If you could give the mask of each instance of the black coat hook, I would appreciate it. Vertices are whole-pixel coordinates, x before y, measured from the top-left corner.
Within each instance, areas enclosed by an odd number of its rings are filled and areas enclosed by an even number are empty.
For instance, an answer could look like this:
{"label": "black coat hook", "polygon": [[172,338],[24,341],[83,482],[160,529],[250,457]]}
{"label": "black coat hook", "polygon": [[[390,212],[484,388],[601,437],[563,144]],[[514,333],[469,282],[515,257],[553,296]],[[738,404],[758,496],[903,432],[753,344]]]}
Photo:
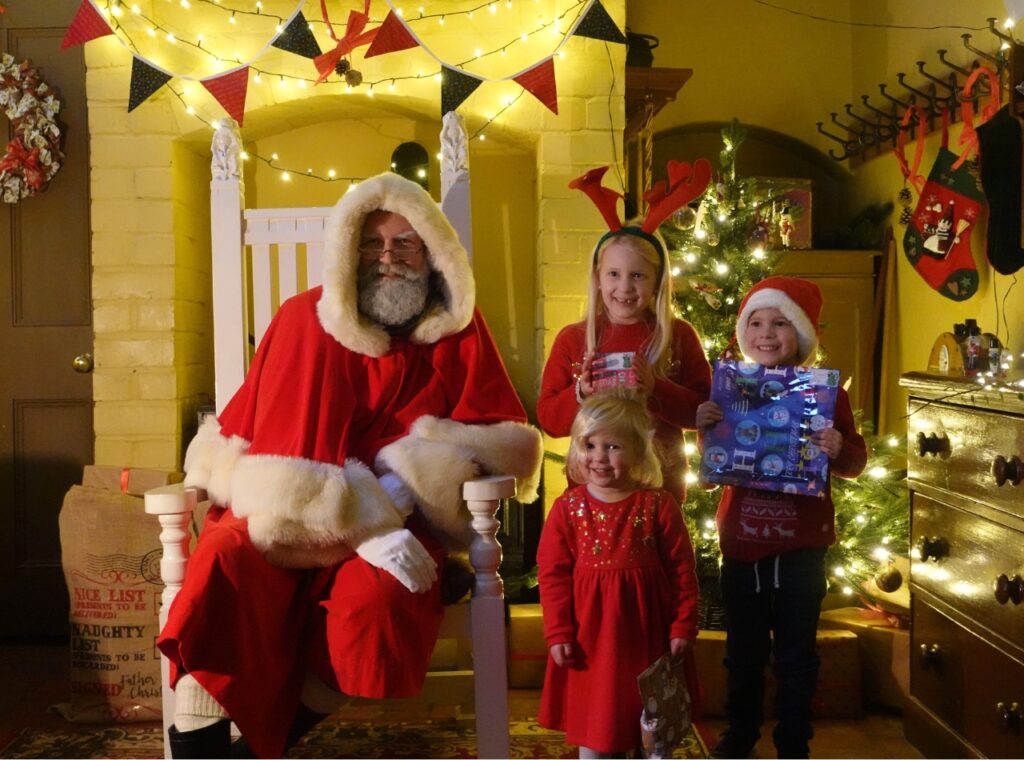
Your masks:
{"label": "black coat hook", "polygon": [[936,104],[936,95],[934,85],[929,85],[928,91],[923,91],[907,84],[905,80],[906,75],[903,71],[896,74],[898,84],[915,95],[920,96],[926,100],[928,104],[926,114],[930,120],[939,112]]}
{"label": "black coat hook", "polygon": [[[952,69],[956,72],[968,77],[973,70],[964,68],[946,59],[946,53],[949,52],[945,49],[938,49],[937,53],[940,61],[944,64]],[[976,63],[972,68],[976,68],[977,64]]]}
{"label": "black coat hook", "polygon": [[859,122],[863,123],[870,131],[866,130],[862,131],[858,138],[861,143],[866,146],[872,146],[880,140],[879,127],[878,123],[864,118],[854,113],[852,104],[848,103],[843,105],[847,115]]}
{"label": "black coat hook", "polygon": [[943,96],[936,96],[937,100],[940,100],[945,108],[950,109],[957,100],[956,96],[959,89],[957,82],[955,73],[951,73],[948,78],[944,79],[933,75],[926,71],[924,61],[917,61],[916,64],[919,71],[924,77],[948,90],[950,94]]}
{"label": "black coat hook", "polygon": [[844,147],[842,155],[837,155],[833,149],[828,149],[828,153],[830,157],[837,161],[841,161],[858,154],[862,150],[856,142],[850,141],[829,132],[823,128],[823,122],[817,122],[817,129],[823,135],[837,142]]}
{"label": "black coat hook", "polygon": [[989,27],[989,31],[999,38],[1001,41],[1012,45],[1015,41],[1013,37],[997,29],[996,24],[998,19],[994,18],[988,18],[987,21]]}
{"label": "black coat hook", "polygon": [[913,97],[909,102],[904,102],[886,92],[886,84],[880,83],[878,87],[881,95],[894,103],[902,109],[908,108],[915,105],[916,101]]}
{"label": "black coat hook", "polygon": [[869,96],[865,95],[860,95],[862,102],[866,108],[877,115],[878,121],[878,129],[879,135],[883,140],[891,138],[897,131],[898,117],[893,114],[874,107],[869,101]]}
{"label": "black coat hook", "polygon": [[972,46],[970,43],[972,36],[970,33],[965,33],[961,35],[964,46],[969,50],[979,56],[995,64],[997,68],[997,72],[1001,72],[1006,63],[998,57],[993,56],[983,51]]}

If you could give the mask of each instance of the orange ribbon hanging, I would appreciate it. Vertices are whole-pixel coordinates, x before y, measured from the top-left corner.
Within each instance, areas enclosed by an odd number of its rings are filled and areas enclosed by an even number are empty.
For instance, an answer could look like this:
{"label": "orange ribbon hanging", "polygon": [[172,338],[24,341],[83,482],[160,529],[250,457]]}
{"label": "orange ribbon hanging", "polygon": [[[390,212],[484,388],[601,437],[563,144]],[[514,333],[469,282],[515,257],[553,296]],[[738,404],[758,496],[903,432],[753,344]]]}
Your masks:
{"label": "orange ribbon hanging", "polygon": [[[918,172],[923,157],[924,145],[924,135],[926,130],[924,110],[920,106],[913,104],[906,109],[900,123],[901,127],[898,134],[896,147],[894,149],[894,154],[898,162],[903,175],[917,190],[920,196],[926,182],[925,177]],[[912,118],[916,116],[917,142],[912,166],[908,164],[905,154],[905,147],[907,135],[911,128]]]}
{"label": "orange ribbon hanging", "polygon": [[973,103],[971,99],[974,86],[983,75],[988,78],[990,90],[988,104],[983,107],[979,115],[979,126],[987,121],[998,112],[1001,104],[1001,89],[998,77],[994,71],[984,66],[978,66],[966,80],[961,92],[961,111],[963,128],[957,144],[964,146],[962,154],[951,168],[955,169],[959,168],[979,145],[979,139],[974,125],[975,113]]}

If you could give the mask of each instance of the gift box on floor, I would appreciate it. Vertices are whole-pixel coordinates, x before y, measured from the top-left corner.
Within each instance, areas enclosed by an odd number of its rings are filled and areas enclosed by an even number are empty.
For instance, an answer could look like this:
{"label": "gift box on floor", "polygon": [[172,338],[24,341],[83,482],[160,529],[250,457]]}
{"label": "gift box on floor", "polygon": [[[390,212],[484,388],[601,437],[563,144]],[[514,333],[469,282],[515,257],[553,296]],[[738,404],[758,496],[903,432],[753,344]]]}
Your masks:
{"label": "gift box on floor", "polygon": [[548,649],[543,633],[543,618],[540,604],[514,604],[509,606],[510,616],[508,639],[508,679],[510,688],[542,688],[548,653]]}
{"label": "gift box on floor", "polygon": [[[813,705],[815,718],[858,718],[863,716],[858,640],[856,634],[845,630],[818,630],[817,645],[820,661],[819,675]],[[709,717],[724,716],[726,700],[726,671],[724,666],[726,633],[722,631],[700,630],[695,649],[695,655],[703,696],[704,713]],[[770,661],[766,669],[766,681],[764,715],[773,718],[776,686]]]}
{"label": "gift box on floor", "polygon": [[867,702],[893,707],[902,708],[909,691],[909,657],[910,633],[908,629],[893,627],[887,619],[863,608],[847,607],[823,612],[820,617],[819,627],[825,629],[838,629],[850,631],[856,634],[858,639],[863,695]]}

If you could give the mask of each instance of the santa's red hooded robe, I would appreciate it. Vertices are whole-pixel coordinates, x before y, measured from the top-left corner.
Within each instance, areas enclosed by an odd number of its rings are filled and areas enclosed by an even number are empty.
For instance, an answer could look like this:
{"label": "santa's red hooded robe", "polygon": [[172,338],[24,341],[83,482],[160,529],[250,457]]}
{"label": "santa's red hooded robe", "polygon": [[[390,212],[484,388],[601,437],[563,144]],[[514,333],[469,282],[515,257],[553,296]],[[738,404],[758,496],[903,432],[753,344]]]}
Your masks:
{"label": "santa's red hooded robe", "polygon": [[[281,756],[307,671],[347,694],[377,698],[414,696],[420,690],[442,615],[439,586],[415,595],[390,575],[353,554],[361,541],[408,527],[439,563],[446,549],[467,547],[472,534],[460,491],[462,482],[483,473],[516,475],[521,501],[535,498],[542,449],[538,433],[531,428],[488,329],[474,302],[474,281],[466,253],[435,202],[416,184],[390,173],[362,182],[338,202],[326,226],[324,284],[283,303],[262,341],[244,383],[219,417],[203,425],[186,454],[186,484],[206,488],[214,504],[158,644],[171,661],[174,681],[187,670],[227,711],[258,756]],[[395,338],[357,312],[358,245],[366,215],[380,209],[403,215],[423,239],[441,296],[407,338]],[[408,520],[380,485],[377,476],[392,472],[415,494],[417,509]]]}

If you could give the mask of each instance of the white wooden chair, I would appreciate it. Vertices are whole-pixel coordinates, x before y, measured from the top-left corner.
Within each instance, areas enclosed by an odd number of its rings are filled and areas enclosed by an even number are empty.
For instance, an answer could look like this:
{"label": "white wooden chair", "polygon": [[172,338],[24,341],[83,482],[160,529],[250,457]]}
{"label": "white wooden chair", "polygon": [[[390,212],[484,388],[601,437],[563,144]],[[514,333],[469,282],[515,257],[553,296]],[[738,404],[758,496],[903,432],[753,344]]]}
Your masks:
{"label": "white wooden chair", "polygon": [[[211,192],[216,402],[218,414],[242,382],[250,356],[250,335],[258,344],[277,306],[301,288],[319,285],[324,221],[331,208],[246,209],[238,155],[240,143],[234,125],[220,127],[214,135]],[[475,534],[468,556],[476,574],[470,602],[447,606],[439,640],[470,639],[472,674],[462,671],[439,672],[443,691],[450,691],[453,679],[472,679],[479,758],[505,758],[509,756],[505,621],[503,584],[498,572],[502,550],[496,538],[498,501],[515,496],[515,478],[497,475],[464,483],[463,490]],[[145,512],[159,516],[163,549],[161,572],[165,587],[162,598],[161,627],[184,578],[188,562],[191,518],[204,493],[178,485],[156,489],[145,494]],[[442,208],[471,255],[468,156],[465,132],[458,116],[447,114],[442,131]],[[163,708],[166,757],[171,757],[165,734],[174,717],[174,693],[169,684],[169,663],[162,657]]]}

